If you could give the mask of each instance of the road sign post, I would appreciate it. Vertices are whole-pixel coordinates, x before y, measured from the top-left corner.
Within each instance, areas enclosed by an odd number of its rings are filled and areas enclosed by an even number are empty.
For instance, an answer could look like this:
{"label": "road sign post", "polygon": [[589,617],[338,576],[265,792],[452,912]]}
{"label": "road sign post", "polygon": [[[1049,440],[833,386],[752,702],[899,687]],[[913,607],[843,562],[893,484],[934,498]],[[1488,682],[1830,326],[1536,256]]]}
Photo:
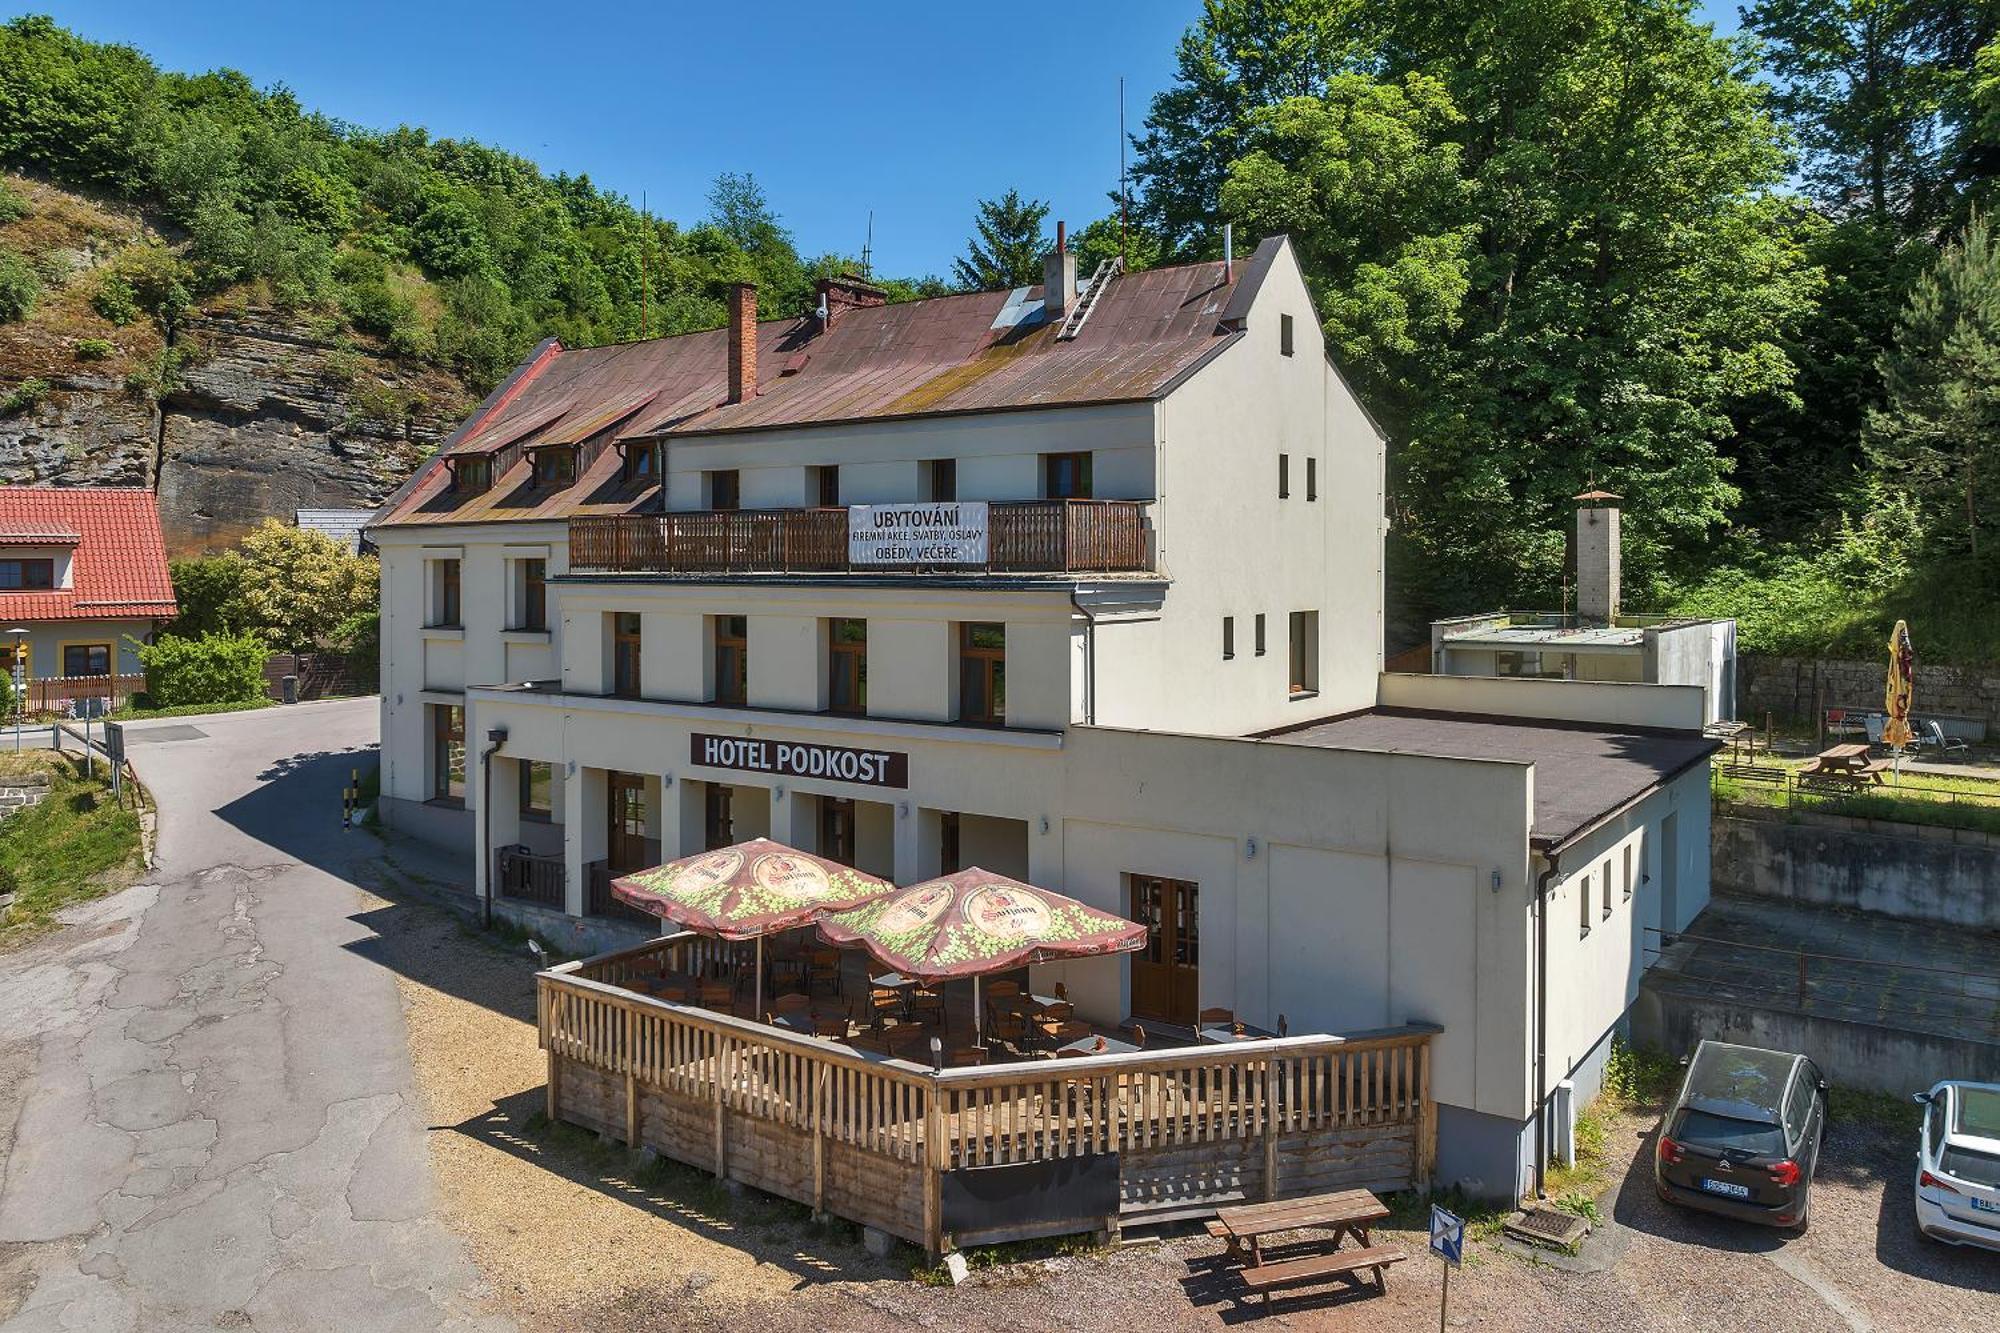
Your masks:
{"label": "road sign post", "polygon": [[1461,1265],[1464,1239],[1464,1221],[1447,1210],[1434,1204],[1431,1209],[1429,1248],[1445,1262],[1441,1295],[1439,1333],[1445,1333],[1448,1310],[1450,1272]]}

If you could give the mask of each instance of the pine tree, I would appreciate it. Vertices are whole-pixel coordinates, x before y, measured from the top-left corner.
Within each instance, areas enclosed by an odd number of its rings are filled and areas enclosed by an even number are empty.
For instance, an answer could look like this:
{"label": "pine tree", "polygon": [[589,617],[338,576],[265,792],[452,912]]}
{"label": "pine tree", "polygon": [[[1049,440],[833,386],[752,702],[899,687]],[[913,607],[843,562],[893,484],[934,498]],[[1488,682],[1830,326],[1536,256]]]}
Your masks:
{"label": "pine tree", "polygon": [[1890,483],[1907,488],[1920,503],[1934,541],[1952,544],[1962,529],[1966,548],[1975,559],[1979,556],[1978,530],[1994,520],[1993,478],[2000,469],[2000,253],[1986,215],[1974,214],[1961,237],[1945,248],[1934,269],[1917,282],[1899,324],[1895,345],[1884,357],[1882,371],[1887,391],[1887,406],[1869,416],[1868,452]]}
{"label": "pine tree", "polygon": [[1041,228],[1050,210],[1047,201],[1024,200],[1017,190],[1010,189],[999,200],[980,200],[975,225],[976,235],[969,241],[966,255],[954,262],[954,275],[961,289],[971,291],[995,290],[1038,283],[1042,276],[1042,259],[1049,245]]}

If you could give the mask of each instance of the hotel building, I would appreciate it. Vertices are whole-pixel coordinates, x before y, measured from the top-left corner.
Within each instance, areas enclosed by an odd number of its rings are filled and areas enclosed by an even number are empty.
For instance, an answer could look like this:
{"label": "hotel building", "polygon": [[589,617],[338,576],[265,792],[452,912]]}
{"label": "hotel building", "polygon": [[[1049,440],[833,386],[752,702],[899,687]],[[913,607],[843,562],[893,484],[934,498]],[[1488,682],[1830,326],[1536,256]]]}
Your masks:
{"label": "hotel building", "polygon": [[1293,249],[1276,237],[1248,258],[1125,274],[1108,265],[1080,290],[1073,255],[1052,253],[1041,286],[891,305],[860,281],[823,281],[817,311],[759,323],[753,289],[735,289],[727,328],[599,349],[542,344],[384,508],[368,530],[382,555],[382,811],[390,825],[464,851],[467,890],[578,951],[656,931],[608,894],[612,874],[763,834],[903,882],[978,863],[1147,923],[1143,953],[1044,968],[1092,1019],[1172,1030],[1211,1006],[1299,1034],[1434,1022],[1439,1177],[1503,1196],[1531,1181],[1562,1132],[1541,1110],[1587,1097],[1662,930],[1682,928],[1707,900],[1707,755],[1700,688],[1382,674],[1384,441],[1328,356]]}

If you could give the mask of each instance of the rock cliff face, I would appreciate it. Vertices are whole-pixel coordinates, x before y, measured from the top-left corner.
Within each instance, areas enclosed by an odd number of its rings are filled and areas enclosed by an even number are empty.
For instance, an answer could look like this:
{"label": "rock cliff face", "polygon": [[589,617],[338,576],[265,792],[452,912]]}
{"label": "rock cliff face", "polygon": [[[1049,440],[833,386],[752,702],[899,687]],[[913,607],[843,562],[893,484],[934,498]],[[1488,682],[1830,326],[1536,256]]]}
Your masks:
{"label": "rock cliff face", "polygon": [[414,371],[317,339],[306,326],[270,312],[252,312],[192,319],[177,346],[186,360],[159,402],[111,377],[78,373],[49,378],[50,390],[30,408],[0,417],[0,484],[150,485],[158,490],[169,553],[184,556],[228,546],[266,516],[287,520],[302,507],[374,507],[392,491],[455,424],[467,395],[462,386],[436,371]]}

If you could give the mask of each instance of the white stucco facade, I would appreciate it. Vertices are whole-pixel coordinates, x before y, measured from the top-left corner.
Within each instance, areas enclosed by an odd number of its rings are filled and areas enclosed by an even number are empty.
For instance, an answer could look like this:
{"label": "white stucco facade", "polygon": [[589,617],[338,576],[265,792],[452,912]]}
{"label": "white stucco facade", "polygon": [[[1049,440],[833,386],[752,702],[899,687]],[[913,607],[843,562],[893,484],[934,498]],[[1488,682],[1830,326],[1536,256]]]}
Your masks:
{"label": "white stucco facade", "polygon": [[[1649,927],[1682,925],[1706,898],[1705,764],[1651,790],[1563,850],[1537,845],[1534,761],[1295,743],[1287,728],[1379,708],[1577,720],[1612,727],[1699,729],[1700,690],[1382,675],[1383,442],[1325,355],[1305,286],[1288,247],[1279,250],[1234,341],[1153,402],[769,430],[669,442],[666,508],[705,509],[716,473],[732,473],[746,508],[813,504],[817,468],[837,465],[843,505],[920,500],[931,461],[953,460],[960,499],[1039,499],[1048,454],[1088,453],[1096,499],[1145,502],[1151,570],[1120,575],[572,575],[561,521],[376,527],[383,566],[383,791],[390,822],[462,845],[473,892],[488,893],[495,848],[521,844],[561,862],[562,908],[579,926],[591,920],[589,886],[621,837],[664,859],[704,849],[723,810],[731,840],[760,835],[830,854],[904,883],[979,863],[1125,915],[1156,880],[1198,888],[1168,1002],[1131,959],[1102,959],[1045,968],[1095,1021],[1167,1023],[1216,1007],[1263,1027],[1342,1032],[1420,1021],[1440,1024],[1432,1086],[1441,1107],[1440,1172],[1504,1195],[1520,1186],[1546,1091],[1586,1062],[1635,996]],[[966,625],[1004,626],[1005,718],[968,720],[962,689]],[[857,781],[733,760],[777,747],[821,755],[855,750],[893,761],[897,781]],[[835,712],[830,623],[865,622],[866,711]],[[1628,854],[1645,875],[1582,935],[1563,895]],[[462,790],[441,786],[438,710],[463,709]],[[745,699],[721,701],[719,636],[741,625]],[[524,562],[540,560],[547,580],[547,629],[522,629]],[[443,571],[456,560],[456,616],[446,615]],[[505,729],[482,782],[479,758],[493,729]]]}

